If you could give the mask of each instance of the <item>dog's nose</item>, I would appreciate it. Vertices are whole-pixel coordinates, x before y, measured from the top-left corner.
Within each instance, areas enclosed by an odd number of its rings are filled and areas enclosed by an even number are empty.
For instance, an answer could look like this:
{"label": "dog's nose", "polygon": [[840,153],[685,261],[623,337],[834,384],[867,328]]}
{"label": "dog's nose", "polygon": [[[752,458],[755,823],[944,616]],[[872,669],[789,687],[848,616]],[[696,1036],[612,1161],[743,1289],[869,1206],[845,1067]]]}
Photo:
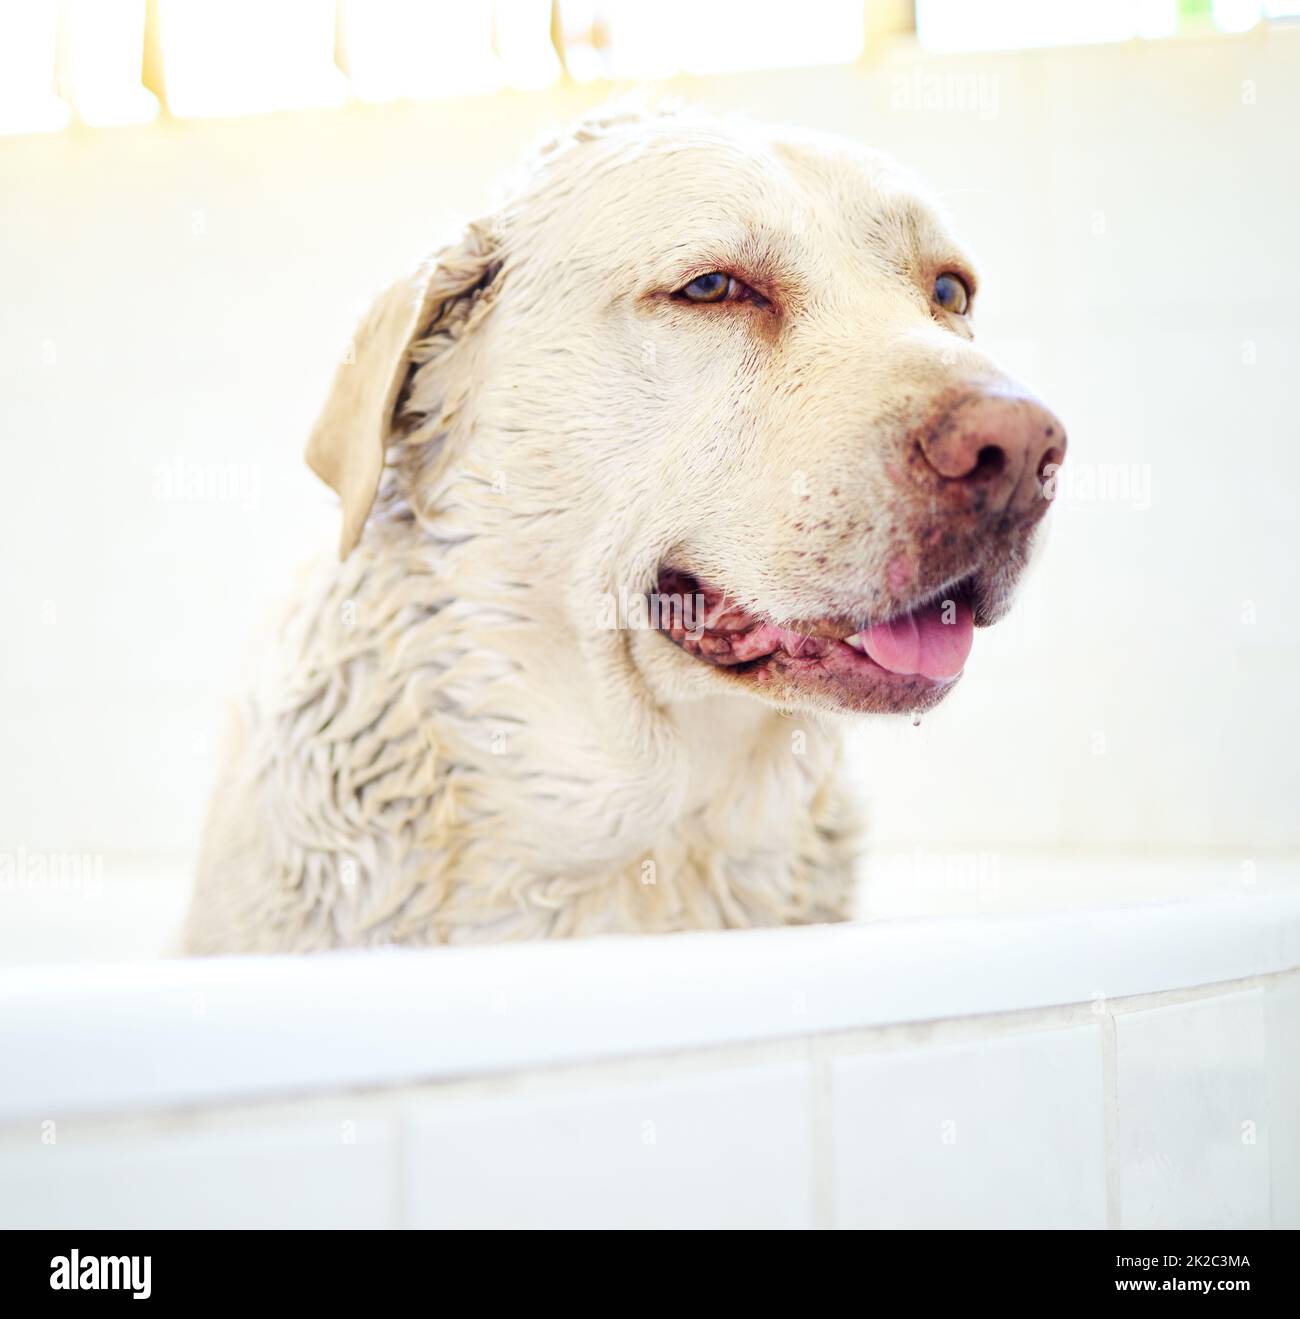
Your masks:
{"label": "dog's nose", "polygon": [[1059,420],[1037,400],[1020,394],[987,392],[966,396],[921,430],[918,443],[933,477],[938,476],[946,493],[957,496],[975,514],[1038,517],[1047,509],[1051,488],[1048,484],[1065,455],[1067,437]]}

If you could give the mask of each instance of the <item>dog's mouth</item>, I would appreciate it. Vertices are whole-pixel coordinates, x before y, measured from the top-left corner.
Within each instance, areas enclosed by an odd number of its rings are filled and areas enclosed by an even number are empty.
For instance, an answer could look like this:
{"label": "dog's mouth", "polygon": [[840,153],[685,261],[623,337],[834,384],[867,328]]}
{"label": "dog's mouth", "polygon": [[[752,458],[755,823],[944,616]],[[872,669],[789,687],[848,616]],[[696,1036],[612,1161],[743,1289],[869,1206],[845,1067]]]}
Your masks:
{"label": "dog's mouth", "polygon": [[684,651],[735,681],[753,685],[778,703],[802,697],[841,708],[877,712],[919,711],[935,705],[958,680],[971,650],[979,603],[980,580],[972,574],[924,598],[885,620],[867,624],[852,619],[828,618],[780,624],[741,606],[726,591],[680,569],[668,567],[659,572],[656,618],[659,629]]}

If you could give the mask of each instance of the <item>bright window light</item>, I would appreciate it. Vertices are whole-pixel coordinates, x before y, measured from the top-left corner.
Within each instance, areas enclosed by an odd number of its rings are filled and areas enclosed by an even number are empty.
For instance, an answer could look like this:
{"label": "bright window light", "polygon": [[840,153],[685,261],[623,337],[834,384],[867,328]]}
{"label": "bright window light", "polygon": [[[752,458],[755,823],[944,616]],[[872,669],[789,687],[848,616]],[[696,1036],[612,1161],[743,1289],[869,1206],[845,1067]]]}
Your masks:
{"label": "bright window light", "polygon": [[1179,20],[1178,6],[1176,0],[1139,0],[1136,16],[1136,34],[1143,39],[1159,39],[1173,36],[1177,32]]}
{"label": "bright window light", "polygon": [[1089,44],[1171,35],[1177,29],[1177,0],[1036,0],[916,0],[917,37],[928,50],[950,52]]}
{"label": "bright window light", "polygon": [[552,84],[560,76],[561,66],[551,38],[551,0],[495,0],[495,44],[508,84],[520,88],[540,88]]}
{"label": "bright window light", "polygon": [[682,69],[687,43],[704,39],[701,33],[691,33],[681,25],[682,7],[677,0],[668,0],[658,5],[637,4],[635,0],[610,0],[596,7],[596,20],[606,38],[602,76],[620,78],[658,78],[671,76]]}
{"label": "bright window light", "polygon": [[852,62],[862,53],[865,37],[864,0],[805,0],[793,7],[787,0],[751,0],[742,8],[713,0],[661,0],[654,5],[641,0],[567,0],[561,6],[567,65],[574,78],[658,78],[680,73],[723,73],[751,69],[806,66]]}
{"label": "bright window light", "polygon": [[431,4],[424,0],[340,0],[340,62],[348,74],[353,95],[364,101],[382,102],[408,98],[423,99],[493,91],[503,84],[503,72],[492,50],[493,15],[490,3]]}
{"label": "bright window light", "polygon": [[520,88],[540,88],[555,82],[562,69],[551,39],[551,0],[501,0],[443,5],[421,0],[340,0],[340,63],[349,75],[353,94],[362,100],[382,102],[405,98],[428,99],[493,91],[507,85]]}
{"label": "bright window light", "polygon": [[158,33],[167,104],[172,113],[180,117],[248,114],[338,104],[346,98],[346,82],[334,61],[336,0],[157,0]]}
{"label": "bright window light", "polygon": [[72,103],[82,121],[94,125],[117,125],[143,123],[153,119],[159,110],[156,98],[140,83],[147,0],[64,0],[63,23],[59,57],[59,83],[61,91]]}
{"label": "bright window light", "polygon": [[1244,32],[1256,26],[1263,16],[1263,6],[1260,0],[1212,0],[1211,12],[1215,25],[1225,32]]}
{"label": "bright window light", "polygon": [[702,4],[681,0],[678,33],[683,69],[692,73],[731,72],[749,69],[809,66],[852,62],[861,55],[864,43],[864,5],[858,0],[802,0],[794,6],[786,0],[752,0],[745,8],[743,21],[738,22],[732,5]]}
{"label": "bright window light", "polygon": [[55,94],[54,83],[59,17],[57,0],[0,0],[0,133],[26,133],[57,130],[67,124],[70,118],[69,106]]}
{"label": "bright window light", "polygon": [[608,75],[609,29],[604,6],[593,0],[565,0],[560,9],[565,67],[570,77],[581,82],[591,81]]}

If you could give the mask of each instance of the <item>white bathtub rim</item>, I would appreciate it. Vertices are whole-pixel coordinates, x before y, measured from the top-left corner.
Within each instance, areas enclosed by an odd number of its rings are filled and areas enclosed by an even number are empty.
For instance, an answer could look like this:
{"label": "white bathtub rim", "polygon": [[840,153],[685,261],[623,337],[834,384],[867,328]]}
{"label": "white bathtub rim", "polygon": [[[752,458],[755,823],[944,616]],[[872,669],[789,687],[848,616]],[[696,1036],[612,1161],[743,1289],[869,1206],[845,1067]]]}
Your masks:
{"label": "white bathtub rim", "polygon": [[1270,975],[1300,967],[1300,891],[1206,897],[1133,907],[1023,915],[919,919],[838,926],[426,950],[373,950],[291,958],[229,958],[122,964],[23,967],[0,970],[0,1120],[246,1100],[304,1092],[457,1079],[526,1069],[1119,999]]}

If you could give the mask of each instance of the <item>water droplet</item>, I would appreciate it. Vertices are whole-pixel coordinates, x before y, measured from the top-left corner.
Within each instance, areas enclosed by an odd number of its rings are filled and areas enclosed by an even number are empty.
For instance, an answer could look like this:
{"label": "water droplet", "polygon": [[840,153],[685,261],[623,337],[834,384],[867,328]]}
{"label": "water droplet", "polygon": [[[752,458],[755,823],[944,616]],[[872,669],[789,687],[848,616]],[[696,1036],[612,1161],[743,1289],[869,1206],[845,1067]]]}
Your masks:
{"label": "water droplet", "polygon": [[913,712],[911,721],[912,727],[920,727],[922,722],[922,717],[920,713]]}

